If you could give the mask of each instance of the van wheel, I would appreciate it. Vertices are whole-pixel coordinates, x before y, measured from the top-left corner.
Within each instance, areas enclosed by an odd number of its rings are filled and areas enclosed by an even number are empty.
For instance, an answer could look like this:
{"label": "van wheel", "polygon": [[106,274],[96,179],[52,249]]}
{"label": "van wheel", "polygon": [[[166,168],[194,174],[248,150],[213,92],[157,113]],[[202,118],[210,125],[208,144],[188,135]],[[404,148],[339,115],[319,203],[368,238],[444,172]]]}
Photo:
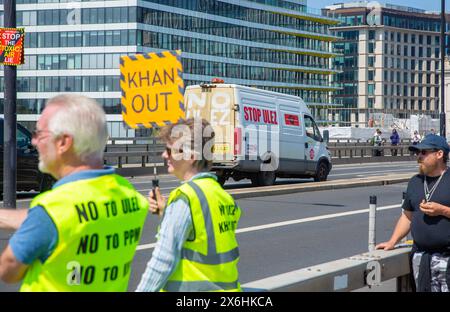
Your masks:
{"label": "van wheel", "polygon": [[254,176],[256,177],[252,177],[251,180],[250,178],[252,186],[254,187],[259,186],[259,181],[257,176]]}
{"label": "van wheel", "polygon": [[316,174],[314,177],[314,181],[316,182],[325,181],[327,180],[328,172],[328,165],[323,161],[321,162],[320,162],[317,169]]}
{"label": "van wheel", "polygon": [[269,186],[274,184],[276,178],[275,171],[262,171],[260,172],[259,172],[257,177],[258,185],[263,186]]}
{"label": "van wheel", "polygon": [[218,176],[217,179],[218,177],[217,181],[221,186],[225,186],[224,185],[226,181],[228,179],[223,176]]}

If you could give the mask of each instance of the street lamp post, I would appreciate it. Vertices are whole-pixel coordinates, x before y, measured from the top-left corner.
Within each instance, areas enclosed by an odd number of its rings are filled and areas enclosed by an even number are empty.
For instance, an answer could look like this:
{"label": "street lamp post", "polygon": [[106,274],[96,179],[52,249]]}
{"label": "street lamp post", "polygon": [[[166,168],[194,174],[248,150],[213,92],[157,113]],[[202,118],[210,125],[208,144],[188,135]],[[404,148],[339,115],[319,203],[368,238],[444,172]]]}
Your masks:
{"label": "street lamp post", "polygon": [[445,53],[446,55],[445,46],[445,32],[446,28],[445,7],[445,0],[441,0],[441,32],[440,36],[441,48],[440,47],[441,53],[441,93],[440,102],[441,106],[440,113],[440,135],[446,138],[446,130],[445,99]]}
{"label": "street lamp post", "polygon": [[[17,71],[16,66],[10,65],[4,65],[4,141],[3,186],[3,190],[4,208],[16,208],[16,183],[17,179],[16,175],[17,169],[16,129],[16,81]],[[16,28],[16,0],[4,0],[4,28]]]}

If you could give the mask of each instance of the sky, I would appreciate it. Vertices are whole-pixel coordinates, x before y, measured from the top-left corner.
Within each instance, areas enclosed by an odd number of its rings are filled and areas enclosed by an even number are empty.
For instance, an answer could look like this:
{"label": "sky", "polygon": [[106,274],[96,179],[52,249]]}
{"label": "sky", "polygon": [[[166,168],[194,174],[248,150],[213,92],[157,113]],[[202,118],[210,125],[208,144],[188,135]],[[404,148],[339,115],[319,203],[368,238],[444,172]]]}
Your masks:
{"label": "sky", "polygon": [[[386,3],[399,5],[412,7],[416,8],[423,9],[430,11],[435,11],[440,12],[441,8],[441,0],[392,0],[388,1],[384,0],[377,1],[381,3]],[[357,2],[358,1],[344,0],[307,0],[308,6],[314,8],[322,8],[328,5],[331,5],[335,3]],[[446,0],[445,4],[446,6],[446,12],[450,12],[450,0]],[[367,0],[370,2],[373,0]]]}

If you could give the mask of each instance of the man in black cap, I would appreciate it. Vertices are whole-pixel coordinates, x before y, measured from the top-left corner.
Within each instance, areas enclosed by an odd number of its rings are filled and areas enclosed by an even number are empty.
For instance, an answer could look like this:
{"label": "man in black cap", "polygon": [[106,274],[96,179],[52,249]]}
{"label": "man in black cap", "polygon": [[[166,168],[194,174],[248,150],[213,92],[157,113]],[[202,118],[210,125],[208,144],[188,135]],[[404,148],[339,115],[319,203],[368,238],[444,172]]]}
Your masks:
{"label": "man in black cap", "polygon": [[448,155],[450,148],[445,138],[431,133],[425,137],[421,143],[410,146],[409,150],[416,154],[420,173],[412,177],[408,184],[406,197],[402,206],[403,210],[389,241],[379,244],[375,248],[387,250],[394,249],[396,244],[411,231],[412,237],[414,241],[411,260],[416,289],[419,291],[448,292],[450,284],[450,173],[447,166]]}

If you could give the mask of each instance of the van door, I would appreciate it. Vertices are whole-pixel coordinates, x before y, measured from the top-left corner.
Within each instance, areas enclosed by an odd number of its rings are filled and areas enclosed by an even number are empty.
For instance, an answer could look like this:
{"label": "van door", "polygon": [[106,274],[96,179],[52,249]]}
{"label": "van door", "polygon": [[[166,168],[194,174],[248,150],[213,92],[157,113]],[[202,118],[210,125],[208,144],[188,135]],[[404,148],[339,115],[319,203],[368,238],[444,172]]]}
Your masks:
{"label": "van door", "polygon": [[305,134],[306,132],[305,143],[305,159],[307,168],[305,169],[309,172],[316,172],[317,161],[319,156],[322,139],[320,132],[316,124],[311,116],[305,114],[304,116]]}
{"label": "van door", "polygon": [[210,87],[206,86],[197,88],[187,89],[185,95],[186,118],[202,118],[208,121],[214,129],[215,134],[212,157],[214,162],[229,162],[234,160],[234,129],[235,123],[234,98],[234,93],[232,88],[226,88]]}
{"label": "van door", "polygon": [[286,173],[301,174],[305,172],[306,168],[304,156],[305,154],[305,136],[303,132],[303,128],[301,122],[301,114],[299,110],[287,105],[284,105],[280,100],[280,122],[281,126],[280,145],[280,152],[281,158],[279,167],[281,171]]}

